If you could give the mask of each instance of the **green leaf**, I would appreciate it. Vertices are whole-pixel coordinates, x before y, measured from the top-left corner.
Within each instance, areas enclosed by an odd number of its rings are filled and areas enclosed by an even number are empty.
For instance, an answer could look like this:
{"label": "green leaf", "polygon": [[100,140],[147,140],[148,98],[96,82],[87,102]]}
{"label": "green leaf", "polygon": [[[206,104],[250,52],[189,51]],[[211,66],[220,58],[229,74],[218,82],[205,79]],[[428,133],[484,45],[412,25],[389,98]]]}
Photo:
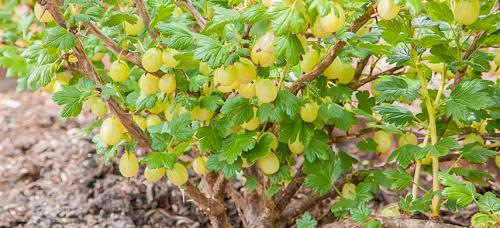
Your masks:
{"label": "green leaf", "polygon": [[423,149],[415,145],[410,144],[406,144],[393,151],[387,160],[390,161],[396,160],[399,165],[403,168],[406,168],[410,166],[415,160],[415,154]]}
{"label": "green leaf", "polygon": [[301,104],[301,102],[299,98],[288,91],[279,90],[276,100],[274,101],[276,108],[283,111],[291,118],[296,118],[300,110]]}
{"label": "green leaf", "polygon": [[298,63],[299,63],[300,57],[304,52],[304,50],[300,41],[297,35],[291,34],[285,34],[287,35],[279,36],[277,37],[274,44],[275,44],[274,50],[278,58],[286,60],[289,64],[294,65]]}
{"label": "green leaf", "polygon": [[275,2],[268,11],[268,13],[271,17],[271,25],[274,31],[278,36],[286,34],[296,34],[302,32],[306,29],[306,21],[299,8],[299,4],[289,4],[282,2]]}
{"label": "green leaf", "polygon": [[464,159],[470,163],[483,164],[487,161],[485,157],[492,157],[496,155],[497,154],[495,151],[484,148],[481,148],[476,146],[472,146],[472,148],[465,146],[463,150],[460,153]]}
{"label": "green leaf", "polygon": [[336,127],[344,131],[348,130],[358,122],[358,121],[354,113],[346,110],[338,104],[333,103],[333,104],[324,105],[320,107],[318,116],[325,121],[325,124],[332,125],[332,123]]}
{"label": "green leaf", "polygon": [[328,135],[323,131],[317,130],[314,132],[314,136],[311,139],[308,144],[305,145],[304,152],[304,156],[309,162],[313,162],[317,159],[322,159],[324,160],[328,158],[329,145],[326,143],[328,139]]}
{"label": "green leaf", "polygon": [[242,163],[241,159],[236,160],[234,163],[228,163],[228,162],[221,159],[219,158],[224,155],[223,154],[217,153],[218,154],[214,154],[210,155],[206,164],[207,168],[210,170],[218,172],[223,172],[225,177],[228,178],[234,178],[238,172],[240,172],[242,168]]}
{"label": "green leaf", "polygon": [[358,204],[358,207],[354,208],[356,209],[351,210],[352,218],[355,221],[362,223],[366,222],[371,214],[371,212],[368,208],[366,204]]}
{"label": "green leaf", "polygon": [[235,96],[226,100],[220,111],[232,121],[236,124],[242,124],[249,121],[253,118],[254,114],[254,109],[253,111],[254,106],[251,104],[249,99],[244,98],[240,96]]}
{"label": "green leaf", "polygon": [[402,96],[406,99],[411,101],[417,98],[419,94],[420,84],[417,80],[407,78],[403,78],[394,76],[384,76],[378,81],[375,87],[375,90],[380,91],[380,95],[376,98],[378,102],[389,101],[395,100]]}
{"label": "green leaf", "polygon": [[462,176],[465,180],[470,181],[474,184],[480,185],[483,186],[488,186],[487,180],[493,180],[493,177],[489,173],[482,171],[474,169],[471,169],[459,167],[455,167],[455,168],[450,169],[449,173],[452,174]]}
{"label": "green leaf", "polygon": [[254,176],[248,176],[247,178],[246,176],[245,186],[244,184],[245,189],[250,190],[248,191],[252,191],[256,190],[256,189],[259,184],[259,182],[258,182],[256,177]]}
{"label": "green leaf", "polygon": [[389,105],[383,104],[385,105],[378,106],[374,109],[379,112],[379,114],[383,115],[384,119],[385,122],[396,126],[402,128],[406,127],[412,120],[413,118],[413,114],[407,109],[403,107],[394,105]]}
{"label": "green leaf", "polygon": [[245,153],[243,153],[243,156],[246,160],[249,165],[251,165],[259,158],[267,155],[271,149],[272,139],[272,135],[271,137],[270,133],[265,133],[256,144],[254,148]]}
{"label": "green leaf", "polygon": [[478,201],[479,205],[478,205],[481,211],[487,211],[496,212],[500,211],[500,198],[496,197],[492,192],[486,192],[483,196],[482,195]]}
{"label": "green leaf", "polygon": [[182,24],[174,22],[168,23],[160,23],[155,27],[166,37],[163,41],[168,44],[169,47],[179,50],[183,50],[187,48],[191,47],[195,44],[196,40],[195,36],[192,32],[188,30],[186,26]]}
{"label": "green leaf", "polygon": [[118,147],[123,144],[124,140],[122,140],[113,146],[110,147],[101,139],[100,134],[96,134],[92,139],[92,141],[96,146],[96,150],[97,154],[104,155],[104,164],[108,166],[109,163],[116,155]]}
{"label": "green leaf", "polygon": [[367,140],[362,140],[358,142],[357,146],[359,149],[359,150],[367,152],[375,152],[376,150],[377,145],[375,141],[372,139],[365,139]]}
{"label": "green leaf", "polygon": [[375,105],[375,98],[371,97],[369,97],[370,95],[368,91],[360,91],[356,93],[356,97],[358,100],[358,108],[366,112],[367,113],[372,113],[372,109]]}
{"label": "green leaf", "polygon": [[413,183],[413,179],[411,175],[407,173],[404,169],[400,168],[395,169],[397,170],[389,170],[384,172],[384,175],[391,180],[391,189],[399,191],[403,190],[409,186]]}
{"label": "green leaf", "polygon": [[189,77],[189,91],[192,92],[198,92],[202,86],[208,83],[208,77],[203,75],[194,75],[196,76]]}
{"label": "green leaf", "polygon": [[446,2],[440,2],[428,1],[426,5],[427,11],[427,12],[432,19],[436,21],[444,21],[449,23],[453,23],[454,22],[454,18],[453,13],[449,7],[448,6]]}
{"label": "green leaf", "polygon": [[255,132],[241,132],[231,135],[223,140],[221,149],[220,154],[222,155],[218,158],[222,161],[226,161],[229,164],[233,164],[243,152],[254,148],[256,142],[254,138]]}
{"label": "green leaf", "polygon": [[65,118],[76,116],[80,114],[82,107],[83,102],[85,98],[84,93],[74,86],[67,86],[62,89],[64,90],[59,91],[54,94],[53,99],[58,105],[63,105],[63,108],[61,112],[61,116]]}
{"label": "green leaf", "polygon": [[268,103],[262,103],[258,108],[257,114],[260,123],[273,122],[279,122],[281,119],[276,109],[272,109],[274,108]]}
{"label": "green leaf", "polygon": [[472,203],[476,196],[477,195],[475,187],[472,183],[465,181],[466,182],[461,182],[457,180],[452,176],[448,174],[440,171],[438,175],[441,180],[441,182],[445,187],[442,193],[445,196],[449,199],[456,201],[457,205],[463,208]]}
{"label": "green leaf", "polygon": [[169,125],[170,129],[170,135],[172,135],[174,139],[181,142],[189,140],[193,135],[195,131],[191,128],[189,127],[190,121],[190,117],[188,113],[185,113],[180,116],[175,115]]}
{"label": "green leaf", "polygon": [[296,220],[296,227],[299,228],[314,228],[317,226],[318,222],[307,212],[305,212],[301,218]]}
{"label": "green leaf", "polygon": [[336,180],[340,177],[342,173],[342,169],[338,159],[336,157],[332,157],[327,160],[317,160],[312,163],[305,160],[303,171],[307,174],[305,180],[305,186],[314,190],[317,194],[322,195],[328,192],[333,186]]}
{"label": "green leaf", "polygon": [[253,4],[247,8],[243,11],[242,11],[240,15],[241,19],[247,22],[257,23],[258,22],[267,19],[267,12],[266,14],[267,9],[264,5],[260,4]]}
{"label": "green leaf", "polygon": [[61,27],[54,27],[52,28],[47,30],[47,34],[45,38],[45,44],[49,47],[54,48],[58,48],[62,50],[66,51],[74,47],[76,42],[76,38],[74,34],[73,34]]}
{"label": "green leaf", "polygon": [[412,57],[410,53],[410,49],[407,44],[403,43],[398,43],[390,55],[388,55],[387,59],[387,63],[391,64],[396,63],[397,66],[401,66],[405,64],[410,61]]}
{"label": "green leaf", "polygon": [[302,145],[307,145],[314,133],[314,129],[310,128],[307,124],[302,121],[294,120],[284,120],[280,125],[280,129],[279,140],[282,142],[287,143],[291,143],[298,139],[304,144]]}
{"label": "green leaf", "polygon": [[228,23],[232,22],[238,19],[239,19],[238,14],[238,13],[230,9],[226,9],[226,8],[215,6],[213,8],[215,15],[208,22],[204,30],[205,33],[212,33],[218,31]]}
{"label": "green leaf", "polygon": [[202,97],[200,100],[200,106],[201,108],[205,108],[211,111],[211,112],[215,112],[223,103],[224,105],[224,101],[221,96],[222,95],[216,94],[210,94],[212,95]]}
{"label": "green leaf", "polygon": [[328,95],[332,98],[332,102],[347,102],[351,101],[352,93],[353,92],[351,88],[345,85],[332,85],[328,90]]}
{"label": "green leaf", "polygon": [[474,80],[462,81],[451,93],[449,98],[446,104],[446,111],[448,116],[452,116],[457,119],[463,121],[468,120],[469,117],[472,110],[478,110],[483,109],[495,102],[489,94],[488,94],[487,90],[491,83],[484,80],[476,79]]}
{"label": "green leaf", "polygon": [[50,83],[52,79],[52,75],[54,74],[54,65],[52,64],[46,64],[44,65],[36,66],[30,73],[28,77],[28,85],[33,89],[40,87],[46,86]]}
{"label": "green leaf", "polygon": [[234,51],[232,46],[229,44],[223,44],[219,41],[215,40],[210,37],[202,35],[196,35],[196,42],[198,46],[195,50],[193,55],[194,59],[201,61],[206,62],[213,68],[219,67],[224,64],[232,52]]}
{"label": "green leaf", "polygon": [[447,137],[434,144],[435,145],[426,146],[422,149],[426,152],[430,152],[431,157],[432,156],[437,156],[439,157],[444,156],[449,153],[450,150],[458,148],[460,146],[456,140],[457,139],[455,139],[451,137]]}
{"label": "green leaf", "polygon": [[177,161],[177,157],[174,153],[160,152],[149,152],[151,153],[147,153],[145,157],[141,159],[140,163],[142,164],[146,164],[150,169],[155,169],[163,167],[168,169],[171,170],[176,162]]}
{"label": "green leaf", "polygon": [[121,12],[116,12],[115,10],[114,14],[104,20],[101,24],[103,26],[107,27],[111,27],[119,25],[124,23],[125,22],[132,23],[130,24],[135,24],[137,20],[137,18],[131,14],[129,14]]}

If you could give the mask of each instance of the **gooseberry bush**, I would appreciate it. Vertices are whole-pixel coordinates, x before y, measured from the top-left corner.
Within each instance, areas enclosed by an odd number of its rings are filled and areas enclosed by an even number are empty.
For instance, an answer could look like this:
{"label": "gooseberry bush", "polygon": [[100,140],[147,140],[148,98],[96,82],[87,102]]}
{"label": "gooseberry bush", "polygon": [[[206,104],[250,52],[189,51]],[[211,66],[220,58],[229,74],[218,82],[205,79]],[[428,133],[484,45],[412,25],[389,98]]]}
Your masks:
{"label": "gooseberry bush", "polygon": [[[150,0],[146,1],[44,0],[33,1],[3,0],[1,6],[1,29],[0,66],[6,68],[8,77],[18,77],[18,89],[53,93],[52,100],[62,106],[61,117],[74,118],[89,109],[97,118],[83,133],[92,134],[97,151],[106,162],[118,161],[119,171],[124,177],[137,178],[143,175],[148,182],[166,180],[178,187],[210,218],[213,227],[285,227],[295,224],[299,227],[313,227],[321,222],[338,220],[364,224],[370,227],[418,227],[430,221],[400,218],[426,218],[445,226],[439,219],[442,210],[456,212],[468,207],[475,211],[470,223],[475,227],[495,227],[500,223],[500,202],[492,175],[479,168],[489,161],[499,163],[500,90],[498,83],[500,60],[500,14],[497,1],[461,0],[261,0],[212,1],[208,0]],[[380,212],[370,204],[381,191],[392,191],[400,197]],[[224,202],[235,204],[241,224],[231,224]],[[327,214],[308,213],[318,204]],[[341,146],[346,143],[354,144],[358,151],[349,151]],[[361,159],[370,153],[376,156],[372,161]],[[430,177],[432,183],[423,182],[424,177]]]}

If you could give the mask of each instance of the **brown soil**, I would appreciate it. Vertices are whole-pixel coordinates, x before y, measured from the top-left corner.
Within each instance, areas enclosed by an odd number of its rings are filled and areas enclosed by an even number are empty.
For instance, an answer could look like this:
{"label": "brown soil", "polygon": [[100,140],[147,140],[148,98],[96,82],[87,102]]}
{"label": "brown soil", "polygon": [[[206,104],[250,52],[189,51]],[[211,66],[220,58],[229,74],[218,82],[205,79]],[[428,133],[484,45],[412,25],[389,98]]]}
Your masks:
{"label": "brown soil", "polygon": [[[50,95],[41,92],[29,93],[18,93],[10,89],[6,92],[3,87],[0,93],[0,164],[0,227],[91,227],[134,227],[138,226],[165,227],[206,227],[209,219],[198,211],[193,203],[184,199],[180,189],[168,185],[166,179],[154,184],[149,184],[141,177],[126,180],[118,174],[116,163],[105,166],[101,156],[97,155],[94,147],[89,138],[79,138],[77,134],[93,120],[89,114],[67,121],[60,120],[59,107],[50,100]],[[6,81],[0,79],[0,84],[6,85]],[[13,84],[9,83],[11,89]]]}

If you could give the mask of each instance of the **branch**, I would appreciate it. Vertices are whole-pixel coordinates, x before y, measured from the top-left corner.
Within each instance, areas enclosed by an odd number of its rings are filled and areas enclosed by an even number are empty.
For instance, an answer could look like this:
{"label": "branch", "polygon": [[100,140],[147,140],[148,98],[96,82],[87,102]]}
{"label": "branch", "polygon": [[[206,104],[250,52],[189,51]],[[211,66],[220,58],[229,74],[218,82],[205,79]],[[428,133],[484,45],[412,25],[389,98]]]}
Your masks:
{"label": "branch", "polygon": [[288,185],[285,190],[278,193],[275,200],[276,208],[281,211],[282,210],[289,204],[292,198],[296,193],[298,190],[302,185],[305,179],[305,175],[302,169],[300,168],[292,180]]}
{"label": "branch", "polygon": [[[103,42],[106,47],[117,55],[123,57],[128,61],[144,70],[146,73],[147,71],[143,68],[141,58],[139,54],[135,52],[131,52],[123,49],[113,40],[104,34],[91,22],[88,23],[85,23],[84,26],[87,30],[97,38]],[[160,71],[158,71],[150,74],[160,77],[164,75],[164,72]]]}
{"label": "branch", "polygon": [[[303,75],[300,79],[296,80],[289,88],[290,91],[295,94],[304,86],[304,83],[309,82],[315,79],[324,72],[325,69],[329,67],[346,44],[346,41],[338,41],[334,46],[327,54],[324,58],[312,71],[308,73]],[[349,29],[349,31],[354,33],[360,29],[371,17],[374,12],[374,8],[373,5],[369,5],[365,12],[361,17],[354,21],[354,22]]]}
{"label": "branch", "polygon": [[[459,228],[462,226],[458,226],[450,224],[433,222],[432,220],[423,220],[406,218],[384,217],[376,217],[372,219],[378,220],[382,225],[382,227],[387,228],[408,228],[415,227],[438,228]],[[321,226],[323,228],[361,228],[365,227],[365,224],[356,222],[349,219],[339,221]]]}
{"label": "branch", "polygon": [[200,27],[201,29],[205,28],[207,22],[206,21],[200,13],[193,5],[191,0],[185,0],[181,2],[187,7],[187,8],[193,16]]}
{"label": "branch", "polygon": [[351,88],[354,90],[370,82],[375,80],[379,77],[383,75],[389,75],[393,74],[400,69],[404,68],[401,66],[396,66],[398,67],[393,67],[381,72],[369,76],[360,81],[356,81],[351,84]]}
{"label": "branch", "polygon": [[137,0],[135,1],[136,5],[138,14],[141,16],[143,21],[146,26],[147,30],[151,37],[154,42],[156,42],[156,38],[158,37],[158,31],[155,29],[150,27],[150,25],[151,21],[148,13],[144,3],[142,0]]}
{"label": "branch", "polygon": [[369,59],[370,59],[370,56],[368,56],[363,59],[361,59],[358,63],[356,67],[355,72],[353,79],[353,81],[358,81],[364,69],[367,64]]}
{"label": "branch", "polygon": [[[338,194],[333,188],[329,192],[323,195],[313,195],[306,198],[296,203],[291,205],[284,210],[279,220],[277,220],[282,222],[287,223],[293,222],[296,217],[303,214],[303,213],[311,208],[316,205],[321,201],[328,198],[332,198],[338,196]],[[349,181],[354,184],[357,184],[362,181],[364,176],[358,174],[352,175],[344,175],[340,180],[336,181],[335,188],[337,189],[341,189],[345,183]]]}
{"label": "branch", "polygon": [[[472,56],[473,53],[478,49],[480,45],[478,42],[478,40],[487,32],[484,30],[482,31],[481,31],[475,36],[471,42],[471,44],[464,54],[463,59],[465,61],[469,60]],[[452,87],[454,87],[460,83],[467,70],[468,66],[466,64],[465,66],[458,70],[458,72],[456,74]]]}

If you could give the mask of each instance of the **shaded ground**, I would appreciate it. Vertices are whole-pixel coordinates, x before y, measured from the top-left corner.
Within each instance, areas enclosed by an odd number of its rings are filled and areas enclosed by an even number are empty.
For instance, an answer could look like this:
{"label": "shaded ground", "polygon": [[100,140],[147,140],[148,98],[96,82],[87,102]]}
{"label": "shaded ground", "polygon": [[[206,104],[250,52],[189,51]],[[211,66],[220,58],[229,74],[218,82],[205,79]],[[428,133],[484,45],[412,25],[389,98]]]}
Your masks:
{"label": "shaded ground", "polygon": [[[193,203],[183,201],[182,193],[176,188],[168,186],[166,179],[152,186],[139,177],[128,181],[119,175],[116,164],[105,166],[102,157],[96,154],[94,147],[88,138],[79,139],[75,135],[92,120],[88,115],[64,123],[59,117],[59,108],[50,100],[49,95],[38,92],[33,94],[27,93],[18,93],[11,90],[5,91],[3,87],[0,91],[0,172],[0,227],[24,226],[29,227],[66,227],[87,226],[110,227],[132,227],[146,225],[157,227],[205,227],[208,223],[207,218],[198,212]],[[5,81],[0,80],[0,84],[6,86]]]}

